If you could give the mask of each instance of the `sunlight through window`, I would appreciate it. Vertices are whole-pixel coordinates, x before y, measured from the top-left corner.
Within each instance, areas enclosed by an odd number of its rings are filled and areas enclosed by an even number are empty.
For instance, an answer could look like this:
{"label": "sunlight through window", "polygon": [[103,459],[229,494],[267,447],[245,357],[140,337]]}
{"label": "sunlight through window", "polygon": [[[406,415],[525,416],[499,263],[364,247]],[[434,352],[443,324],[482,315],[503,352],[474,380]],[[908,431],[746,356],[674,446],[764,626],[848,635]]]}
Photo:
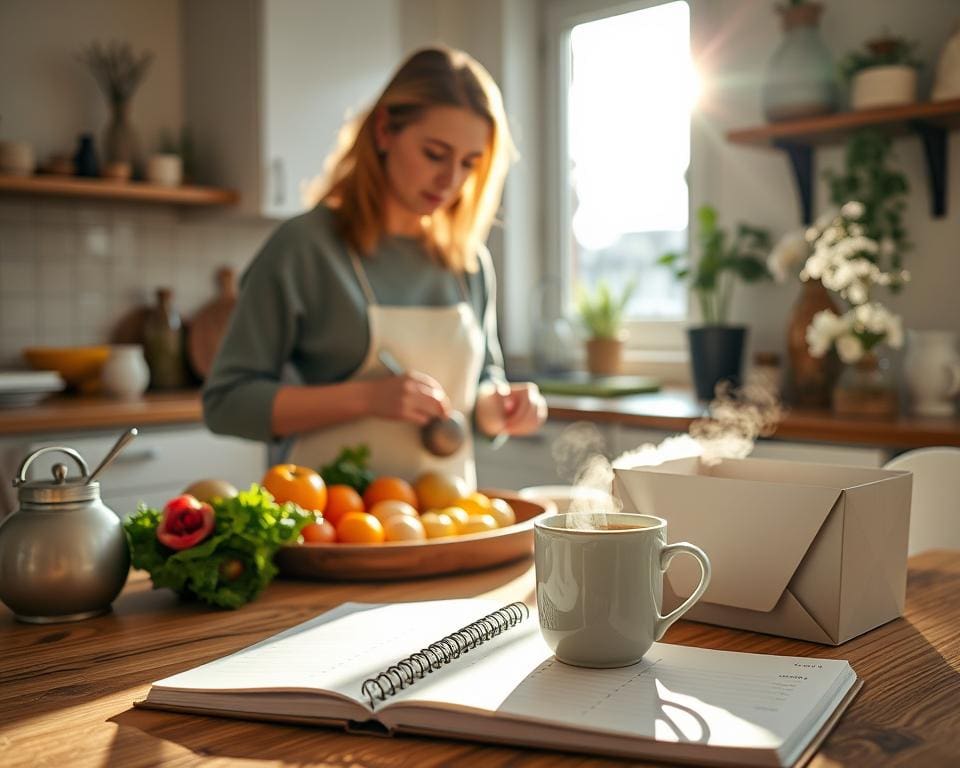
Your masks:
{"label": "sunlight through window", "polygon": [[685,317],[686,295],[667,270],[655,264],[663,252],[687,248],[688,190],[686,175],[690,160],[690,114],[697,96],[697,81],[691,58],[689,40],[689,9],[686,2],[673,2],[577,25],[570,34],[571,77],[568,94],[569,157],[574,281],[591,285],[603,278],[615,286],[635,278],[639,287],[628,309],[631,317],[657,319]]}

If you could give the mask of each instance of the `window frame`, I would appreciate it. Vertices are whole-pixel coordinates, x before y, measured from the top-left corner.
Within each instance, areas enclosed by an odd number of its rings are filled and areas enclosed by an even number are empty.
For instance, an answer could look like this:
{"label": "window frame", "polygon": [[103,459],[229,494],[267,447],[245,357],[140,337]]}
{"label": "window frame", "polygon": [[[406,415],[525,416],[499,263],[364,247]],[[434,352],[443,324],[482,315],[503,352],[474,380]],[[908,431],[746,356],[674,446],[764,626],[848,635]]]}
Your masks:
{"label": "window frame", "polygon": [[[662,5],[674,0],[555,0],[546,4],[543,29],[545,33],[543,70],[545,118],[544,135],[545,243],[546,247],[545,270],[547,279],[556,279],[561,287],[562,305],[557,311],[569,316],[575,312],[572,302],[573,284],[573,261],[569,230],[572,214],[570,205],[568,159],[569,135],[567,121],[568,100],[567,95],[570,73],[569,48],[572,28],[580,24]],[[636,359],[661,357],[665,353],[681,358],[686,356],[687,344],[685,330],[691,323],[693,307],[688,301],[686,317],[674,320],[654,319],[636,319],[625,322],[624,327],[629,332],[628,348]],[[689,206],[688,236],[697,200],[702,199],[696,184],[698,177],[693,171],[698,146],[702,140],[697,128],[697,122],[692,115],[690,123],[690,164],[688,174]],[[692,48],[695,3],[690,0],[684,0],[689,6]]]}

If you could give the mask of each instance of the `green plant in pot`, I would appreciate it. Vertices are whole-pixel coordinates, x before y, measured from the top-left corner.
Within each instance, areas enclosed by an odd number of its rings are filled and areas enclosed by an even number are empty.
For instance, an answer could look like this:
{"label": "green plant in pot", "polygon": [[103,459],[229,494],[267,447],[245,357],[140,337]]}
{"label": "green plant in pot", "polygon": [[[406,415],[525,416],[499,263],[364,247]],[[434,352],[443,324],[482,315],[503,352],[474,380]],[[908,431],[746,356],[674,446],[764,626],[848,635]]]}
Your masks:
{"label": "green plant in pot", "polygon": [[624,315],[626,307],[636,288],[636,282],[631,279],[617,296],[604,280],[600,280],[592,291],[581,285],[576,288],[576,306],[579,317],[588,334],[586,344],[588,372],[596,376],[608,376],[621,373],[623,348],[626,334],[623,328]]}
{"label": "green plant in pot", "polygon": [[850,100],[852,109],[863,109],[912,103],[916,101],[918,72],[923,63],[914,55],[916,44],[899,37],[886,35],[879,38],[867,41],[864,49],[849,52],[840,63],[841,74],[850,84]]}
{"label": "green plant in pot", "polygon": [[707,205],[698,209],[696,241],[699,249],[699,258],[693,259],[690,254],[667,253],[660,257],[659,263],[671,269],[678,279],[688,281],[698,305],[703,325],[688,329],[693,377],[698,399],[712,399],[717,384],[725,380],[736,386],[740,380],[747,327],[729,324],[730,303],[736,281],[753,282],[771,278],[765,262],[770,249],[770,236],[766,230],[741,223],[732,237],[718,225],[717,210]]}

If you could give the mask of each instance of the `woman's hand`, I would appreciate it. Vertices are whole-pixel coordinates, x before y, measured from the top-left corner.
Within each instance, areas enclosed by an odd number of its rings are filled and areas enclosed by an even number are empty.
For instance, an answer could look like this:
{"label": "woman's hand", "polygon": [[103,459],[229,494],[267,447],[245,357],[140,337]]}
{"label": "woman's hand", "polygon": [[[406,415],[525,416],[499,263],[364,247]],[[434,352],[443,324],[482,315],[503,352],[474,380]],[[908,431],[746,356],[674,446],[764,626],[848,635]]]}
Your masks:
{"label": "woman's hand", "polygon": [[493,436],[503,433],[511,435],[526,435],[537,431],[547,418],[547,405],[536,384],[529,382],[507,384],[502,382],[487,381],[482,384],[478,392],[475,412],[477,425],[487,435]]}
{"label": "woman's hand", "polygon": [[390,376],[365,382],[368,388],[367,394],[369,415],[391,419],[408,421],[422,426],[435,418],[446,416],[451,410],[450,401],[440,384],[432,377],[418,371],[413,371],[400,375]]}

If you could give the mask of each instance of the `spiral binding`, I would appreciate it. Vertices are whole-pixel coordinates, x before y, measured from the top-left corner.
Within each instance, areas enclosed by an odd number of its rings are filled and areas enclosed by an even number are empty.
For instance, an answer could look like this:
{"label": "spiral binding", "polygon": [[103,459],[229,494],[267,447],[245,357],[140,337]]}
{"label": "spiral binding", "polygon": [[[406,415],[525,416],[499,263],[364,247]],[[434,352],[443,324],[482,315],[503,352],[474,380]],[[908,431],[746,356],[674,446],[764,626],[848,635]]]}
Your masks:
{"label": "spiral binding", "polygon": [[522,601],[509,604],[450,634],[400,661],[362,683],[360,692],[368,697],[371,707],[375,706],[375,700],[383,701],[423,677],[521,622],[529,616],[529,609]]}

